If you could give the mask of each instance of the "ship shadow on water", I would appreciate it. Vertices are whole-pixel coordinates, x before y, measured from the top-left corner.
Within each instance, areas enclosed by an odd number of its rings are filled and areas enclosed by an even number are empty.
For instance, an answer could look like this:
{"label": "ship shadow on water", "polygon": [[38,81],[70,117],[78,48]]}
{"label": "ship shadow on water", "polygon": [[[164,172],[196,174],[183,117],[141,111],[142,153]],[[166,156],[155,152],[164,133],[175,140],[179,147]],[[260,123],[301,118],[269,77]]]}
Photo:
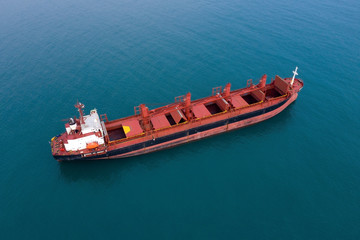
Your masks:
{"label": "ship shadow on water", "polygon": [[[177,159],[182,161],[193,160],[192,154],[201,151],[206,151],[207,148],[217,147],[222,150],[224,146],[232,146],[235,141],[242,143],[246,141],[250,138],[252,139],[264,136],[278,131],[285,127],[284,125],[288,124],[291,118],[294,104],[290,104],[286,109],[276,116],[265,121],[251,126],[225,133],[203,139],[164,150],[143,155],[120,159],[115,159],[88,161],[81,160],[83,161],[59,162],[60,176],[69,182],[86,181],[91,181],[102,182],[106,184],[111,184],[114,180],[119,181],[119,175],[121,179],[122,172],[128,172],[137,167],[144,168],[150,170],[158,167],[168,161],[173,161]],[[183,158],[184,154],[188,154],[188,157]]]}
{"label": "ship shadow on water", "polygon": [[91,181],[107,183],[111,183],[115,177],[119,176],[121,172],[131,168],[138,163],[132,162],[127,159],[121,159],[116,161],[112,160],[85,161],[74,161],[68,162],[64,161],[59,163],[60,176],[66,180],[70,182],[85,181]]}
{"label": "ship shadow on water", "polygon": [[67,182],[90,181],[101,182],[105,184],[112,184],[114,181],[119,182],[119,178],[121,182],[122,175],[128,173],[134,169],[139,168],[150,170],[162,165],[165,162],[177,157],[177,154],[172,153],[168,154],[171,150],[166,150],[143,155],[139,156],[117,159],[112,159],[88,161],[83,160],[66,162],[67,161],[59,162],[60,177],[64,178]]}

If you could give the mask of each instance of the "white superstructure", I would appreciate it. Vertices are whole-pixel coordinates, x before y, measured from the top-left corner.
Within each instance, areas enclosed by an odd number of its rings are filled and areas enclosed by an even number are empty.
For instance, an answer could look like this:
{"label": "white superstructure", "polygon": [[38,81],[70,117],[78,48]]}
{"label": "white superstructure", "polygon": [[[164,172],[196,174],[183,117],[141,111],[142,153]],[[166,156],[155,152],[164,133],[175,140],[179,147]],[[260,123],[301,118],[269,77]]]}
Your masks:
{"label": "white superstructure", "polygon": [[[104,134],[99,116],[96,109],[90,111],[90,115],[83,116],[83,121],[81,121],[81,130],[78,132],[71,129],[71,133],[67,128],[68,136],[67,143],[64,143],[65,149],[67,151],[75,151],[85,149],[87,148],[88,144],[92,144],[96,143],[100,145],[104,144]],[[75,136],[74,138],[70,137],[71,135]]]}
{"label": "white superstructure", "polygon": [[81,124],[81,130],[82,134],[86,134],[90,132],[96,132],[101,131],[101,132],[103,136],[103,131],[101,125],[100,119],[96,109],[94,109],[90,111],[90,115],[87,115],[83,117],[84,121],[84,124]]}

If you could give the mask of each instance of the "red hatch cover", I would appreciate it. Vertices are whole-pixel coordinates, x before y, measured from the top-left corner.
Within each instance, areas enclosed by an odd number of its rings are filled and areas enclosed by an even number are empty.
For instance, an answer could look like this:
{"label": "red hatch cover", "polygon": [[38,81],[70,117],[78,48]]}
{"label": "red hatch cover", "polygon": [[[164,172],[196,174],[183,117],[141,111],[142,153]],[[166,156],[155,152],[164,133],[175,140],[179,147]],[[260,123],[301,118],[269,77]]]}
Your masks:
{"label": "red hatch cover", "polygon": [[289,88],[289,83],[287,82],[283,79],[277,75],[276,75],[274,84],[277,89],[281,91],[279,92],[283,95],[287,93]]}
{"label": "red hatch cover", "polygon": [[171,112],[170,113],[176,123],[178,123],[182,120],[181,119],[187,120],[186,119],[182,112],[180,112],[182,111],[177,109]]}
{"label": "red hatch cover", "polygon": [[244,107],[249,105],[240,95],[236,95],[231,97],[231,102],[235,108],[239,108]]}
{"label": "red hatch cover", "polygon": [[212,115],[211,114],[208,110],[203,104],[198,104],[200,105],[194,105],[192,109],[193,112],[196,118],[202,118],[208,116]]}
{"label": "red hatch cover", "polygon": [[151,118],[152,126],[153,124],[154,129],[159,129],[167,127],[170,127],[171,126],[169,122],[165,116],[166,115],[157,115],[159,116],[155,116]]}
{"label": "red hatch cover", "polygon": [[129,119],[122,122],[121,122],[125,133],[127,137],[129,137],[137,135],[143,133],[143,130],[140,125],[138,120],[136,119]]}

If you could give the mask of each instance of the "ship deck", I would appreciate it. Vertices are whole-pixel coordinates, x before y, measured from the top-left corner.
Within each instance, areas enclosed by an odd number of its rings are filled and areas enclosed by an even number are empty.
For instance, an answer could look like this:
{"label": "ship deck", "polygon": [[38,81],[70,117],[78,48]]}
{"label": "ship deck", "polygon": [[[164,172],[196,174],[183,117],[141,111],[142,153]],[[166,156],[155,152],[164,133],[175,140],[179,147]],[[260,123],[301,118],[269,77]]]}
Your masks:
{"label": "ship deck", "polygon": [[[78,154],[85,155],[101,155],[108,151],[113,151],[120,148],[125,148],[148,142],[151,140],[164,139],[168,136],[177,136],[184,132],[189,135],[189,130],[193,129],[197,129],[202,126],[208,126],[236,118],[236,116],[254,115],[255,112],[261,115],[261,111],[265,109],[269,109],[273,106],[279,105],[291,96],[291,92],[288,88],[290,79],[282,79],[276,75],[275,80],[261,88],[251,84],[245,88],[232,91],[228,96],[222,97],[221,90],[215,90],[211,96],[191,101],[191,113],[192,119],[189,121],[186,117],[186,113],[183,101],[177,101],[171,104],[158,108],[149,111],[149,119],[150,131],[145,131],[143,120],[141,114],[137,114],[127,117],[110,121],[104,120],[103,125],[106,129],[106,144],[95,149],[88,149],[72,152],[63,151],[61,147],[61,141],[65,140],[66,136],[62,135],[52,142],[53,154],[62,155],[74,155]],[[294,89],[302,87],[299,79],[294,83]]]}
{"label": "ship deck", "polygon": [[[151,126],[151,135],[154,137],[158,136],[160,132],[164,132],[168,134],[180,131],[184,128],[189,128],[220,119],[228,118],[232,116],[257,110],[277,103],[288,97],[283,83],[290,80],[285,80],[278,77],[273,81],[261,89],[249,86],[245,88],[232,91],[229,96],[225,99],[221,95],[216,93],[211,96],[195,100],[191,102],[193,119],[188,122],[185,117],[185,110],[182,102],[176,102],[150,111],[151,118],[150,122]],[[142,131],[141,124],[141,115],[134,115],[132,116],[107,122],[106,121],[105,125],[109,134],[109,145],[116,145],[140,138],[144,138],[146,134]],[[181,114],[173,113],[177,111]],[[128,132],[123,130],[128,128]]]}

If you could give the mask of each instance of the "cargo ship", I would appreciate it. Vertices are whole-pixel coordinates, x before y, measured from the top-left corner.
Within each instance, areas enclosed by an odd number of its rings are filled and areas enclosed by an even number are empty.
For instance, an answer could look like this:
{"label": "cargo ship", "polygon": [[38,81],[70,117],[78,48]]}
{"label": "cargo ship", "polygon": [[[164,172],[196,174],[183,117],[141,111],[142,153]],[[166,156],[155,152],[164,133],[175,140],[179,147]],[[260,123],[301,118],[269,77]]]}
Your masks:
{"label": "cargo ship", "polygon": [[183,96],[176,97],[174,102],[165,106],[150,110],[144,103],[134,108],[134,115],[127,117],[109,121],[106,114],[99,115],[96,109],[91,110],[89,115],[83,115],[84,104],[77,102],[75,106],[78,110],[80,116],[68,119],[65,125],[65,132],[52,138],[50,143],[53,157],[58,161],[89,160],[124,158],[148,153],[172,147],[214,135],[248,126],[265,120],[275,116],[296,100],[298,93],[303,88],[303,81],[295,77],[297,76],[297,66],[291,78],[282,78],[277,75],[266,85],[267,76],[263,75],[258,84],[254,84],[250,78],[245,88],[232,90],[230,82],[224,87],[216,87],[212,89],[212,95],[201,99],[192,100],[190,92]]}

